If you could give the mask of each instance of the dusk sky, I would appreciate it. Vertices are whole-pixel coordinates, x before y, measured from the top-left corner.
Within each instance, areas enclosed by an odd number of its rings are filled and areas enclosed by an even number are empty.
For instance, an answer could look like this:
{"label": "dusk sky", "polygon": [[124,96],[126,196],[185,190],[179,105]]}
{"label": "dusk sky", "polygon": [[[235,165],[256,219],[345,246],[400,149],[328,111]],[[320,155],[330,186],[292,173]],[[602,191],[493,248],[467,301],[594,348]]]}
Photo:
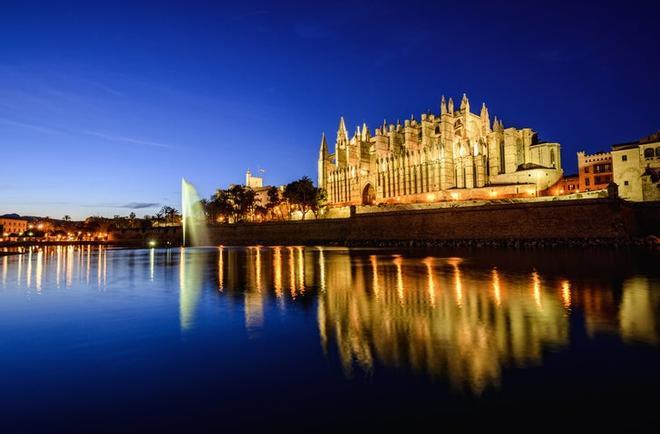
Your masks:
{"label": "dusk sky", "polygon": [[459,99],[465,91],[477,113],[482,102],[508,126],[530,127],[539,132],[540,139],[561,142],[564,171],[575,172],[577,151],[607,150],[611,144],[638,139],[660,129],[660,45],[658,41],[659,7],[652,2],[589,3],[529,2],[367,2],[197,2],[1,1],[0,10],[0,213],[81,218],[89,215],[152,214],[163,204],[178,207],[180,178],[185,176],[207,197],[217,188],[242,182],[246,168],[263,169],[267,184],[282,184],[306,175],[316,180],[316,160],[322,131],[328,135],[332,151],[339,117],[344,115],[351,133],[364,121],[371,127],[439,109],[441,94]]}

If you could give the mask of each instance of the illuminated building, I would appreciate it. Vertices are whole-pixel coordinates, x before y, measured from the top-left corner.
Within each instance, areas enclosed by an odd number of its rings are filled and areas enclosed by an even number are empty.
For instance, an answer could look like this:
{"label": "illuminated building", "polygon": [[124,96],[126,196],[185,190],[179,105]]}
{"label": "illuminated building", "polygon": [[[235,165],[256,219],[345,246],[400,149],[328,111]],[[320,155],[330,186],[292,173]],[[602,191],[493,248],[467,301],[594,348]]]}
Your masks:
{"label": "illuminated building", "polygon": [[0,233],[3,237],[7,237],[13,235],[20,235],[28,229],[28,221],[23,219],[10,217],[0,217]]}
{"label": "illuminated building", "polygon": [[491,121],[485,103],[478,115],[471,112],[468,98],[464,94],[459,108],[455,111],[453,100],[441,101],[440,114],[424,113],[419,121],[412,118],[396,125],[384,123],[375,129],[373,137],[366,123],[359,127],[350,139],[343,117],[340,119],[334,153],[329,152],[325,134],[322,138],[318,163],[318,185],[326,190],[329,203],[336,205],[367,205],[380,203],[421,202],[478,198],[507,197],[538,195],[561,180],[562,168],[559,143],[539,142],[536,132],[529,128],[505,128],[501,120]]}
{"label": "illuminated building", "polygon": [[561,195],[577,193],[580,191],[579,185],[580,185],[579,174],[572,174],[570,175],[565,175],[555,187],[554,186],[551,193],[555,195]]}
{"label": "illuminated building", "polygon": [[633,142],[615,145],[612,148],[612,157],[614,173],[614,182],[618,185],[619,197],[630,200],[640,201],[645,200],[660,200],[660,132]]}
{"label": "illuminated building", "polygon": [[579,191],[583,192],[588,191],[605,190],[612,180],[612,156],[610,152],[599,152],[592,154],[586,154],[582,151],[577,153],[578,165],[579,187]]}

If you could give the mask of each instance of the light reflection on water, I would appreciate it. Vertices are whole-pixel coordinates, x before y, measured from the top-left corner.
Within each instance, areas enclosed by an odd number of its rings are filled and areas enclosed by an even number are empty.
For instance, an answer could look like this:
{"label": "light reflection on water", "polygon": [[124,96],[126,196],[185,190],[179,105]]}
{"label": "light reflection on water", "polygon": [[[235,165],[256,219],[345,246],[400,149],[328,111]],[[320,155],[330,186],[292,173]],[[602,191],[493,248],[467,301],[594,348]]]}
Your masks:
{"label": "light reflection on water", "polygon": [[[372,374],[380,368],[408,371],[448,382],[455,389],[480,394],[489,387],[500,388],[505,369],[541,365],[548,351],[560,352],[571,344],[571,314],[579,308],[587,334],[592,338],[602,333],[619,337],[623,342],[658,346],[660,297],[655,279],[639,273],[624,277],[618,286],[555,272],[545,272],[530,263],[508,267],[506,261],[496,264],[469,257],[401,253],[393,251],[369,251],[313,247],[188,248],[140,251],[86,246],[30,248],[22,255],[1,257],[0,284],[3,290],[18,288],[37,295],[53,289],[108,290],[108,282],[121,277],[139,288],[145,282],[160,283],[175,279],[178,283],[179,328],[183,334],[195,331],[204,292],[229,299],[243,299],[233,307],[242,310],[247,337],[259,337],[259,331],[265,327],[268,305],[283,312],[298,305],[300,300],[314,300],[320,347],[326,357],[337,362],[346,378]],[[134,255],[145,255],[145,261],[133,264]],[[178,276],[167,273],[168,267],[176,267]]]}

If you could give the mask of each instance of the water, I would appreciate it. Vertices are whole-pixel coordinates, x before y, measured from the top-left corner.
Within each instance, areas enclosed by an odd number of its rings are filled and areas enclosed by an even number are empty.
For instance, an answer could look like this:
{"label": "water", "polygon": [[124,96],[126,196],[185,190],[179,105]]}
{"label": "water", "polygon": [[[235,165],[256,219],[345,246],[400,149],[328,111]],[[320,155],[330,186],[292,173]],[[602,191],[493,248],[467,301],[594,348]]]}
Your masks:
{"label": "water", "polygon": [[183,238],[182,242],[183,246],[208,246],[210,242],[207,225],[207,219],[200,201],[201,199],[197,191],[194,186],[182,177],[181,187],[182,203],[181,202],[182,212],[182,229]]}
{"label": "water", "polygon": [[594,431],[657,429],[660,376],[660,278],[656,253],[647,252],[584,251],[510,252],[500,250],[462,251],[382,250],[302,247],[204,248],[130,250],[83,247],[36,248],[20,256],[0,257],[0,416],[4,432],[278,432],[396,430],[407,432],[430,429],[436,431],[572,429],[579,427]]}

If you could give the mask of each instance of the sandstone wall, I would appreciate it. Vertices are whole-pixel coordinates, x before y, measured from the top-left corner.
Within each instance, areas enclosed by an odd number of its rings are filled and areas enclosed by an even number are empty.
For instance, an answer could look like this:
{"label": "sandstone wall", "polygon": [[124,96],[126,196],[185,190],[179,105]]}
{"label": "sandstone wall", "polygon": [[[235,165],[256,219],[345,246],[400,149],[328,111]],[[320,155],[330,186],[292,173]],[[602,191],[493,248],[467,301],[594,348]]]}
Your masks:
{"label": "sandstone wall", "polygon": [[659,235],[660,203],[635,204],[604,199],[496,205],[477,207],[358,214],[349,218],[294,222],[275,222],[256,224],[223,225],[212,228],[212,235],[215,243],[229,245],[254,244],[374,244],[381,242],[482,240],[624,240],[633,237],[642,237],[650,234]]}

